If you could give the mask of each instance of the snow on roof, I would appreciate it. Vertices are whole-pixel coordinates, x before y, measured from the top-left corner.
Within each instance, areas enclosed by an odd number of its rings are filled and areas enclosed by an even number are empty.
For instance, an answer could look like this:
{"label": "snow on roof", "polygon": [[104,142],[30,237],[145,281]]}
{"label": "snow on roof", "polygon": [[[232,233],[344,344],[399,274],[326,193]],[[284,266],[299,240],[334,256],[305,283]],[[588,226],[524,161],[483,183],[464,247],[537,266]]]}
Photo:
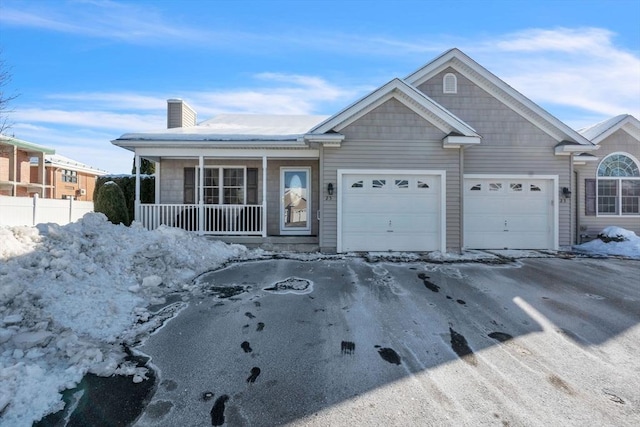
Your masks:
{"label": "snow on roof", "polygon": [[593,141],[611,129],[618,126],[622,122],[626,119],[633,116],[626,114],[622,114],[590,126],[581,129],[577,131],[583,136],[591,141]]}
{"label": "snow on roof", "polygon": [[55,153],[55,149],[47,147],[19,139],[8,135],[0,134],[0,143],[12,145],[29,152],[41,152],[47,154],[51,154]]}
{"label": "snow on roof", "polygon": [[311,115],[268,115],[246,114],[220,114],[195,126],[167,129],[158,131],[123,134],[118,140],[188,140],[192,141],[203,140],[238,141],[248,140],[252,141],[259,140],[275,141],[282,140],[295,140],[302,136],[319,123],[325,120],[329,116]]}
{"label": "snow on roof", "polygon": [[107,174],[107,171],[94,167],[79,162],[58,154],[51,155],[45,155],[45,163],[49,163],[56,166],[66,167],[67,168],[89,173],[97,175],[102,175]]}

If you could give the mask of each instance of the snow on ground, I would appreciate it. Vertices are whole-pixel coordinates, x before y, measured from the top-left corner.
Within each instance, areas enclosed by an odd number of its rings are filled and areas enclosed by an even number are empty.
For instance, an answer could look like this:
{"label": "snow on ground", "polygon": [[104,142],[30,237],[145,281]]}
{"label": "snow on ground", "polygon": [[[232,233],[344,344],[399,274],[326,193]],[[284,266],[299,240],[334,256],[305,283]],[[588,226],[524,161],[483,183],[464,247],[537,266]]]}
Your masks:
{"label": "snow on ground", "polygon": [[595,240],[573,247],[574,250],[581,253],[585,253],[603,255],[614,255],[640,259],[640,238],[632,231],[617,227],[612,226],[604,228]]}
{"label": "snow on ground", "polygon": [[[45,415],[62,408],[61,392],[76,385],[88,371],[105,377],[114,373],[132,375],[132,381],[144,381],[146,370],[123,362],[125,354],[122,344],[133,344],[151,333],[161,322],[159,314],[150,312],[148,307],[164,303],[166,295],[174,292],[197,293],[200,282],[192,280],[203,272],[212,270],[230,261],[253,259],[269,255],[262,251],[251,251],[241,245],[230,245],[196,236],[179,229],[163,227],[151,232],[135,223],[130,227],[112,225],[103,214],[91,213],[78,222],[62,226],[51,224],[40,224],[36,227],[0,227],[0,383],[0,424],[11,426],[28,426]],[[631,232],[620,229],[606,229],[607,235],[625,237],[627,241],[605,243],[599,240],[575,247],[579,251],[640,257],[640,239]],[[436,253],[415,260],[462,262],[496,259],[495,255],[486,252],[472,251],[461,255]],[[291,257],[311,261],[333,257],[321,254],[291,254]],[[391,258],[408,261],[415,255],[396,253]],[[372,253],[368,255],[373,261],[386,254]]]}
{"label": "snow on ground", "polygon": [[36,227],[0,227],[0,384],[0,425],[29,425],[46,414],[62,408],[61,392],[76,385],[87,372],[105,375],[116,373],[137,374],[136,381],[144,379],[144,369],[123,365],[124,352],[121,343],[133,341],[153,329],[148,322],[153,315],[147,311],[148,305],[162,303],[164,295],[177,291],[189,291],[195,276],[231,260],[244,259],[252,255],[244,246],[230,245],[201,238],[175,228],[163,227],[151,232],[139,226],[126,227],[109,223],[103,214],[86,214],[81,221],[64,226],[53,224],[41,224]]}

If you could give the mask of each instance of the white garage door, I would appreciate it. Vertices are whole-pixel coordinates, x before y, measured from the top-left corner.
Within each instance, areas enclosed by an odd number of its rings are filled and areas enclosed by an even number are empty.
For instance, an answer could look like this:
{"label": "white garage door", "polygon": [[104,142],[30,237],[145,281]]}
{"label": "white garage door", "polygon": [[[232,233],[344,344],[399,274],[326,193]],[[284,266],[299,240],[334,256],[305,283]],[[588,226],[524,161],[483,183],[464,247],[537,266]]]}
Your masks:
{"label": "white garage door", "polygon": [[441,226],[442,222],[441,203],[441,175],[425,175],[383,172],[360,174],[354,173],[342,174],[340,235],[342,240],[338,247],[341,252],[356,251],[424,251],[441,250]]}
{"label": "white garage door", "polygon": [[486,249],[554,249],[554,211],[553,207],[554,181],[547,179],[532,179],[528,178],[518,179],[488,178],[479,179],[465,178],[464,205],[464,244],[465,248]]}

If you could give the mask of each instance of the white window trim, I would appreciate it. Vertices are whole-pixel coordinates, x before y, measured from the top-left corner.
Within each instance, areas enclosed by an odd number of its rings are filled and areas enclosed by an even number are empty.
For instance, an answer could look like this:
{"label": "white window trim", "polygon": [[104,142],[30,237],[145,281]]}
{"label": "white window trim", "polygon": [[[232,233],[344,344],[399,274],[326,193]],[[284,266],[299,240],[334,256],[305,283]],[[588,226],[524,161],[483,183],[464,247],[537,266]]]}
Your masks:
{"label": "white window trim", "polygon": [[[243,169],[243,195],[244,205],[246,205],[247,177],[247,167],[242,165],[205,165],[203,169],[218,169],[218,180],[219,184],[218,187],[219,191],[218,196],[218,204],[210,204],[213,205],[225,205],[224,200],[224,169]],[[199,170],[199,168],[196,168],[196,189],[199,189],[201,185],[201,180]],[[200,203],[196,200],[196,204]],[[206,187],[209,188],[214,188],[212,187]]]}
{"label": "white window trim", "polygon": [[[603,158],[598,164],[595,171],[595,203],[596,217],[611,218],[611,217],[618,218],[635,218],[640,217],[640,212],[637,214],[622,214],[622,189],[621,180],[640,180],[640,177],[602,177],[598,176],[598,171],[605,160],[614,155],[622,155],[631,159],[640,170],[640,162],[636,157],[629,153],[620,151],[610,153]],[[616,196],[616,200],[618,211],[617,213],[600,213],[599,208],[599,180],[610,180],[617,181]]]}
{"label": "white window trim", "polygon": [[[457,76],[453,73],[448,73],[443,76],[442,85],[443,83],[443,93],[446,94],[456,94],[457,92]],[[453,82],[453,90],[447,89],[447,85],[446,82],[448,78],[452,78]]]}
{"label": "white window trim", "polygon": [[440,215],[441,217],[439,250],[444,253],[446,250],[446,172],[445,170],[411,170],[379,169],[337,169],[337,186],[338,190],[337,205],[337,252],[341,254],[343,245],[342,238],[343,231],[342,228],[342,209],[344,192],[342,192],[344,175],[358,174],[359,175],[392,175],[388,178],[392,178],[395,175],[434,175],[440,177]]}

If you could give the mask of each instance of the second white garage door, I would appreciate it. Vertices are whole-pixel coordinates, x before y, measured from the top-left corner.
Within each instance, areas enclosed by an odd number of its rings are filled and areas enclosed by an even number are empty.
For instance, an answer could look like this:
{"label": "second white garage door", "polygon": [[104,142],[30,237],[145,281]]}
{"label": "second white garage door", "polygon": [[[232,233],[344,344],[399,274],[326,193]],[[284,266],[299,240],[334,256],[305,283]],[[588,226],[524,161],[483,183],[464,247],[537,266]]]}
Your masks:
{"label": "second white garage door", "polygon": [[555,234],[556,230],[554,208],[555,183],[553,179],[515,178],[465,178],[464,201],[464,247],[472,249],[555,249]]}
{"label": "second white garage door", "polygon": [[339,172],[341,179],[338,234],[339,238],[338,248],[339,252],[360,251],[425,251],[442,250],[443,240],[442,190],[441,185],[444,176],[436,174],[412,174],[386,171],[370,173],[351,173]]}

